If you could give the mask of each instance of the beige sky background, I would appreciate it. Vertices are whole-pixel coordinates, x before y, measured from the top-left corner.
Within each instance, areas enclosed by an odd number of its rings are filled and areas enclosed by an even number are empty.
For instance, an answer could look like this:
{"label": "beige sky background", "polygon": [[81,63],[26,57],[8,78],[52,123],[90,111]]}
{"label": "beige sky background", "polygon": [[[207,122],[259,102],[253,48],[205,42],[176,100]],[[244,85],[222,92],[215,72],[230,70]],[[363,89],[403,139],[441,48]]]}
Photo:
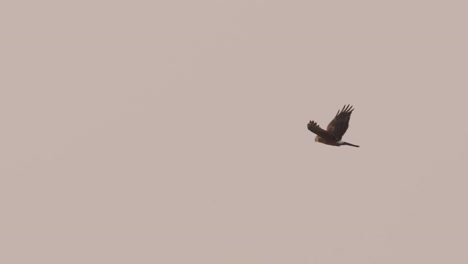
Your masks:
{"label": "beige sky background", "polygon": [[[262,0],[132,1],[4,1],[0,6],[1,59],[0,98],[0,234],[0,263],[74,263],[247,264],[314,263],[321,264],[468,263],[467,161],[468,35],[467,4],[462,1],[273,1]],[[362,147],[333,147],[316,143],[305,125],[312,119],[325,127],[339,108],[348,103],[356,106],[345,139]]]}

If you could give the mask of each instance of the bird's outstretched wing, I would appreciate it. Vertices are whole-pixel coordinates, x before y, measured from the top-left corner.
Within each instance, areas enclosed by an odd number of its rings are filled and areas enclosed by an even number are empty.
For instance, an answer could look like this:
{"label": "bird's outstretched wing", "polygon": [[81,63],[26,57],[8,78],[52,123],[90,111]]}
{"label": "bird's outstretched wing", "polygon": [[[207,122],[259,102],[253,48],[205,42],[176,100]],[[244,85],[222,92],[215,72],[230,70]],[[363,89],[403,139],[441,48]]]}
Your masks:
{"label": "bird's outstretched wing", "polygon": [[312,121],[310,121],[307,126],[308,130],[309,130],[320,137],[331,140],[336,140],[335,136],[320,127],[316,122]]}
{"label": "bird's outstretched wing", "polygon": [[327,131],[335,136],[337,140],[341,140],[343,136],[347,130],[349,126],[350,117],[352,112],[354,111],[353,107],[349,105],[345,105],[341,110],[342,111],[339,110],[334,118],[329,124],[327,127]]}

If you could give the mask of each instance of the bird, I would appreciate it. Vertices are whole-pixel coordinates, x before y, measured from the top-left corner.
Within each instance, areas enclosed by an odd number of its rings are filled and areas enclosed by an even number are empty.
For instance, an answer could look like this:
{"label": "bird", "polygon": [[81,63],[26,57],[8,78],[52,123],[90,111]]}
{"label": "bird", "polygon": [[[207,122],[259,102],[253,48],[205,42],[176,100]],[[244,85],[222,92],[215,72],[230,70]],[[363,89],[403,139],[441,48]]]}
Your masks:
{"label": "bird", "polygon": [[315,138],[315,142],[317,142],[333,146],[340,146],[344,145],[356,147],[360,147],[358,146],[341,140],[348,128],[351,115],[353,111],[353,106],[348,104],[338,111],[336,115],[333,119],[328,125],[326,130],[322,129],[315,121],[310,121],[307,125],[308,130],[317,135]]}

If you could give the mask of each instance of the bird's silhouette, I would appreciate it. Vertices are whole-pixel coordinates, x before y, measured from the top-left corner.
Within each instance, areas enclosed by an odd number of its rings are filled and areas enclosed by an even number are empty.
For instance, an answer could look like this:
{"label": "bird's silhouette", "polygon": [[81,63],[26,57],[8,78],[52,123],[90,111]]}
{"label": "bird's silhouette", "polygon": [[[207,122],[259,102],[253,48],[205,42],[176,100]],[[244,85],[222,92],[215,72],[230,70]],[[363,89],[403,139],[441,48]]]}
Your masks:
{"label": "bird's silhouette", "polygon": [[341,140],[348,128],[351,115],[353,111],[353,106],[346,105],[340,110],[339,110],[334,118],[327,127],[327,130],[322,129],[316,122],[310,121],[307,126],[308,130],[312,132],[317,135],[314,141],[329,145],[336,146],[346,145],[356,147],[360,146],[345,142]]}

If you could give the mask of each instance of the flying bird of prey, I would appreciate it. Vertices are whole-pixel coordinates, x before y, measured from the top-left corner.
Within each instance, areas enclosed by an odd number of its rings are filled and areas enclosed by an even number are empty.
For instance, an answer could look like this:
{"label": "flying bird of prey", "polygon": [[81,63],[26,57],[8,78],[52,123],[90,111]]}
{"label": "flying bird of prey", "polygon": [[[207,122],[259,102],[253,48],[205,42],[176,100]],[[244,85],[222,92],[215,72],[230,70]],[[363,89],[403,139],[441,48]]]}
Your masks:
{"label": "flying bird of prey", "polygon": [[342,141],[342,138],[349,126],[349,122],[351,115],[353,111],[353,107],[349,105],[345,105],[341,110],[339,110],[334,118],[327,127],[327,130],[322,129],[316,122],[310,121],[307,126],[308,130],[316,134],[315,141],[329,145],[336,146],[346,145],[356,147],[360,146],[346,142]]}

